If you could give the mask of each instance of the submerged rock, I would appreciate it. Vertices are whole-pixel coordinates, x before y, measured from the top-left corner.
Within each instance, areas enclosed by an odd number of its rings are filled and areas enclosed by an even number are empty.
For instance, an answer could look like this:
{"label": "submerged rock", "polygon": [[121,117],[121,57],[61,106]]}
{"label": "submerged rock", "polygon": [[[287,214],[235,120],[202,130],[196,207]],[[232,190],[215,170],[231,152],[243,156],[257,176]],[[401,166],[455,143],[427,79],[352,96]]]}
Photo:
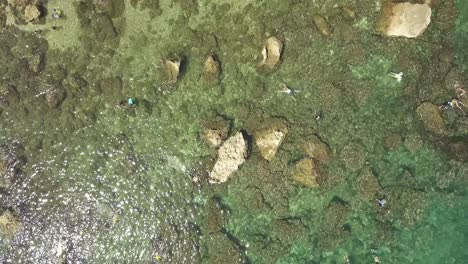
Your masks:
{"label": "submerged rock", "polygon": [[328,37],[333,33],[333,30],[327,21],[323,17],[319,15],[315,15],[313,18],[313,20],[314,24],[319,31],[323,36]]}
{"label": "submerged rock", "polygon": [[65,90],[62,86],[58,86],[54,89],[50,90],[46,92],[46,99],[48,104],[50,108],[57,108],[64,100],[66,96],[66,94]]}
{"label": "submerged rock", "polygon": [[7,209],[2,212],[0,216],[0,232],[3,238],[9,240],[13,239],[14,235],[20,230],[22,225],[21,224],[19,217],[16,212],[10,209]]}
{"label": "submerged rock", "polygon": [[349,170],[354,171],[356,171],[363,167],[366,163],[366,153],[365,148],[362,144],[357,142],[351,141],[351,142],[344,146],[341,151],[340,154],[340,158],[344,163],[345,167]]}
{"label": "submerged rock", "polygon": [[356,14],[355,10],[349,7],[342,7],[341,10],[342,16],[346,19],[352,21],[354,21],[356,18]]}
{"label": "submerged rock", "polygon": [[262,51],[263,60],[260,62],[259,66],[264,66],[270,69],[272,69],[280,63],[281,56],[283,48],[283,44],[280,40],[275,37],[269,37],[265,42]]}
{"label": "submerged rock", "polygon": [[210,183],[222,183],[226,181],[232,174],[238,170],[239,166],[244,163],[248,155],[248,143],[241,132],[237,132],[236,134],[225,141],[218,151],[218,158],[210,174]]}
{"label": "submerged rock", "polygon": [[120,17],[123,13],[125,9],[125,1],[123,0],[94,0],[93,2],[95,7],[96,13],[101,14],[108,14],[110,18],[115,18]]}
{"label": "submerged rock", "polygon": [[431,14],[432,12],[430,6],[426,4],[412,4],[407,2],[401,3],[386,2],[383,6],[382,13],[377,25],[377,30],[388,36],[395,36],[400,37],[415,38],[421,35],[427,28],[431,20]]}
{"label": "submerged rock", "polygon": [[320,227],[319,246],[325,249],[331,250],[335,248],[349,238],[351,232],[350,227],[347,223],[347,218],[351,210],[347,203],[337,197],[334,197],[322,217],[322,222]]}
{"label": "submerged rock", "polygon": [[208,241],[207,254],[209,257],[209,263],[242,263],[242,256],[240,248],[225,234],[221,232],[217,232],[210,235]]}
{"label": "submerged rock", "polygon": [[13,150],[6,145],[0,145],[0,189],[6,188],[10,186],[16,176],[18,172],[17,167],[20,161],[16,155],[14,150]]}
{"label": "submerged rock", "polygon": [[330,149],[327,144],[324,143],[321,139],[314,135],[313,135],[309,137],[305,140],[305,141],[301,143],[301,146],[306,155],[313,159],[323,163],[327,162],[330,158]]}
{"label": "submerged rock", "polygon": [[203,138],[205,142],[207,142],[210,147],[215,148],[219,147],[222,143],[227,138],[229,131],[229,123],[223,118],[219,116],[218,116],[211,120],[209,120],[204,122],[202,132],[202,138]]}
{"label": "submerged rock", "polygon": [[24,17],[26,22],[32,22],[38,20],[41,15],[41,13],[39,9],[36,5],[27,5],[24,12]]}
{"label": "submerged rock", "polygon": [[446,131],[444,121],[440,113],[439,106],[435,105],[428,102],[425,102],[417,107],[416,111],[418,116],[422,121],[425,128],[429,131],[437,135],[442,135],[446,134]]}
{"label": "submerged rock", "polygon": [[173,83],[177,82],[180,72],[181,60],[179,59],[175,59],[177,60],[166,60],[163,62],[163,66],[166,72],[168,79],[171,83]]}
{"label": "submerged rock", "polygon": [[219,79],[220,71],[220,64],[215,55],[210,55],[207,59],[204,64],[204,69],[205,77],[210,80],[215,80]]}
{"label": "submerged rock", "polygon": [[279,120],[272,120],[269,126],[263,129],[261,129],[255,132],[255,139],[256,143],[260,150],[262,157],[269,161],[272,160],[285,137],[288,132],[288,127],[283,121]]}
{"label": "submerged rock", "polygon": [[293,180],[307,187],[318,187],[319,185],[318,178],[319,180],[319,174],[316,167],[315,163],[312,159],[306,158],[305,158],[301,160],[294,166],[291,176],[292,180]]}

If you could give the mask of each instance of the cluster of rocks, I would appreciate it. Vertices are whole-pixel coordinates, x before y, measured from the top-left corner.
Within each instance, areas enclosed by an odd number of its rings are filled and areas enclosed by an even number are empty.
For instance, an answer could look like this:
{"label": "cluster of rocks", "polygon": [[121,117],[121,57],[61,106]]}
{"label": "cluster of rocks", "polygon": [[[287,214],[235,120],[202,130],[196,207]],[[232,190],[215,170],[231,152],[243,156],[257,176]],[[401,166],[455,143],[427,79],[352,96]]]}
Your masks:
{"label": "cluster of rocks", "polygon": [[[204,123],[201,136],[210,147],[217,149],[217,159],[210,173],[210,183],[222,183],[227,181],[240,167],[248,158],[252,144],[255,144],[261,157],[267,161],[272,161],[275,157],[280,147],[284,141],[289,131],[288,123],[284,120],[275,118],[269,119],[262,125],[261,125],[249,136],[246,131],[239,131],[229,138],[229,123],[219,116],[211,120]],[[330,159],[331,151],[327,144],[314,134],[301,140],[299,144],[303,157],[291,166],[289,173],[290,179],[301,185],[308,187],[319,187],[320,177],[323,167]]]}

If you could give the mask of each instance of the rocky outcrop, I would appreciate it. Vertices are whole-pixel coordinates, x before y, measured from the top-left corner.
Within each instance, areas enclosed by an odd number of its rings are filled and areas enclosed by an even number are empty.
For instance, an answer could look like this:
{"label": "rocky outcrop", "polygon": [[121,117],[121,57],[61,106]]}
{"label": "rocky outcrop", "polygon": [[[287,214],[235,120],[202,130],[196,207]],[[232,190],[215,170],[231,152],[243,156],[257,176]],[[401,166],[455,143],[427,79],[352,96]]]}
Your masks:
{"label": "rocky outcrop", "polygon": [[180,59],[176,59],[174,60],[167,60],[163,61],[163,68],[165,69],[169,82],[173,83],[177,82],[180,72],[181,61]]}
{"label": "rocky outcrop", "polygon": [[6,145],[0,145],[0,189],[3,189],[9,187],[18,173],[17,166],[20,161],[16,155],[13,150]]}
{"label": "rocky outcrop", "polygon": [[94,4],[96,13],[101,14],[107,14],[109,17],[114,18],[120,17],[123,13],[125,9],[125,1],[123,0],[94,0],[93,2]]}
{"label": "rocky outcrop", "polygon": [[9,240],[13,239],[14,235],[20,230],[22,225],[21,224],[19,217],[16,212],[12,211],[14,210],[8,209],[4,210],[0,209],[0,210],[4,211],[0,213],[0,232],[3,238]]}
{"label": "rocky outcrop", "polygon": [[313,18],[313,21],[315,26],[320,33],[325,37],[330,37],[333,31],[333,30],[327,21],[323,17],[319,15],[315,15]]}
{"label": "rocky outcrop", "polygon": [[220,64],[218,60],[215,55],[210,55],[207,59],[204,64],[204,71],[205,77],[209,80],[218,80],[220,75]]}
{"label": "rocky outcrop", "polygon": [[225,141],[218,151],[218,157],[216,162],[210,174],[210,183],[222,183],[226,181],[232,174],[238,170],[239,166],[244,163],[248,155],[248,143],[241,132],[237,132],[236,134]]}
{"label": "rocky outcrop", "polygon": [[445,135],[446,133],[445,125],[438,106],[427,102],[425,102],[417,107],[416,111],[418,116],[426,129],[436,135]]}
{"label": "rocky outcrop", "polygon": [[377,30],[388,36],[415,38],[421,35],[427,28],[431,20],[431,14],[432,12],[430,6],[426,4],[412,4],[407,2],[401,3],[387,2],[383,4],[382,13],[377,25]]}
{"label": "rocky outcrop", "polygon": [[325,163],[330,159],[330,149],[327,144],[324,143],[321,139],[314,135],[308,137],[301,143],[301,147],[307,156],[311,158],[320,162]]}
{"label": "rocky outcrop", "polygon": [[280,63],[283,48],[283,44],[280,40],[275,37],[269,37],[264,43],[264,45],[262,51],[263,60],[260,62],[259,66],[263,66],[267,68],[268,69],[272,69]]}
{"label": "rocky outcrop", "polygon": [[319,180],[319,173],[313,160],[309,158],[305,158],[301,160],[293,167],[293,170],[291,174],[291,179],[307,187],[318,187],[319,185],[318,178]]}
{"label": "rocky outcrop", "polygon": [[40,10],[39,9],[36,5],[27,5],[24,12],[24,18],[26,22],[31,22],[36,21],[40,18],[41,14]]}
{"label": "rocky outcrop", "polygon": [[204,122],[203,121],[202,136],[203,139],[210,147],[215,148],[219,147],[222,143],[227,138],[229,131],[229,123],[225,119],[220,116],[218,116],[213,119],[208,120]]}
{"label": "rocky outcrop", "polygon": [[283,141],[285,137],[288,132],[288,128],[284,121],[278,120],[273,120],[269,122],[268,127],[259,130],[255,132],[254,137],[255,135],[255,141],[257,145],[260,150],[262,157],[269,161],[273,159],[279,147]]}

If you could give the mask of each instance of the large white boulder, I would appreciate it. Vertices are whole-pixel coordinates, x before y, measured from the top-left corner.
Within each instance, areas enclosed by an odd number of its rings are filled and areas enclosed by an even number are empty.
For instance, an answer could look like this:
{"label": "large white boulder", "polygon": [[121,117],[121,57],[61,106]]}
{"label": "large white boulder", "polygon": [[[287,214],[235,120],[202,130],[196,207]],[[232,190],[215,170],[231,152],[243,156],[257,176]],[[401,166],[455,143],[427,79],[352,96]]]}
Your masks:
{"label": "large white boulder", "polygon": [[235,135],[227,139],[219,149],[218,152],[218,158],[210,174],[210,183],[222,183],[226,181],[232,174],[238,170],[239,166],[244,163],[248,155],[248,143],[241,132],[237,132]]}
{"label": "large white boulder", "polygon": [[378,23],[377,29],[387,36],[391,36],[413,38],[420,36],[428,26],[431,20],[431,16],[432,12],[430,6],[427,4],[412,4],[407,2],[401,3],[396,3],[388,2],[383,5],[382,14]]}

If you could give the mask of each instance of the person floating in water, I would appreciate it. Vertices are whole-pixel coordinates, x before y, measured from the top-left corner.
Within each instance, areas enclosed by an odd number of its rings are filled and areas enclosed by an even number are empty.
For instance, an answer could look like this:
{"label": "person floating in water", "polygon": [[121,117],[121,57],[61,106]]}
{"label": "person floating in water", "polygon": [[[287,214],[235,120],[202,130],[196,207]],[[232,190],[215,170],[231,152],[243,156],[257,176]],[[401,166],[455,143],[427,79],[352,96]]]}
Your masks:
{"label": "person floating in water", "polygon": [[51,18],[54,19],[58,19],[62,17],[63,15],[63,11],[61,9],[55,8],[52,10],[55,11],[51,14]]}

